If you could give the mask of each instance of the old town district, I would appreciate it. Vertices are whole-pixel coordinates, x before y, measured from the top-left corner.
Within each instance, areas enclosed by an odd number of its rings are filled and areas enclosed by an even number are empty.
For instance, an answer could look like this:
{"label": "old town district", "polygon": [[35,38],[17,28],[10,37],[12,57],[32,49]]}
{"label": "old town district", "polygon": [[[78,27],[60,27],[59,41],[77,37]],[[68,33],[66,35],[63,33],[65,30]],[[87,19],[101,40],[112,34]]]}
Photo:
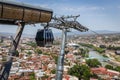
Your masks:
{"label": "old town district", "polygon": [[[112,35],[93,36],[73,36],[68,38],[65,50],[64,67],[63,76],[63,80],[102,80],[111,80],[120,79],[120,56],[116,54],[120,54],[120,50],[118,49],[112,50],[114,49],[108,49],[113,47],[118,47],[119,49],[120,43],[120,37],[118,34],[114,35],[110,34]],[[10,73],[9,78],[9,80],[55,80],[56,74],[56,70],[58,57],[60,52],[61,43],[61,39],[60,38],[56,38],[52,47],[38,47],[35,42],[34,38],[29,38],[23,37],[20,41],[18,48],[16,52],[16,56],[14,58],[13,56],[14,60]],[[4,66],[4,64],[6,61],[10,47],[12,43],[11,39],[9,37],[5,37],[1,36],[0,39],[0,68]],[[105,51],[97,53],[105,57],[109,58],[109,60],[103,62],[107,64],[105,64],[103,65],[100,60],[94,59],[90,59],[89,56],[89,52],[90,48],[94,48],[91,46],[93,46],[99,50],[100,46],[100,44],[103,50]],[[77,71],[82,71],[82,67],[83,68],[85,69],[87,69],[82,72],[83,74],[78,75],[72,74],[75,73],[75,72],[74,68],[77,67],[81,69]],[[76,71],[76,74],[80,74],[78,73]],[[92,61],[96,61],[97,62],[92,62]],[[108,47],[110,47],[109,48],[105,48]],[[87,45],[90,44],[92,45]],[[95,63],[97,64],[92,64]],[[73,69],[73,73],[72,71]]]}

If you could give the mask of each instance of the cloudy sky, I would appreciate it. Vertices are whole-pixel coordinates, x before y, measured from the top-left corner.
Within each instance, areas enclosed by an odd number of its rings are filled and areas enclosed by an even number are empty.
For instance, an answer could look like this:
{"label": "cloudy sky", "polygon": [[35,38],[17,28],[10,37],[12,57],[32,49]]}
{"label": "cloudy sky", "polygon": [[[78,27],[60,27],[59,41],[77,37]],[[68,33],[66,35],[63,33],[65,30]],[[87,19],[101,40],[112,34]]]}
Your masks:
{"label": "cloudy sky", "polygon": [[[83,25],[88,27],[89,29],[94,30],[103,30],[116,31],[120,32],[120,0],[15,0],[17,1],[24,2],[22,3],[27,3],[38,6],[49,8],[53,10],[54,11],[54,15],[58,16],[65,15],[76,15],[80,14],[80,17],[78,19],[79,22]],[[38,27],[34,27],[28,28],[30,27],[26,26],[27,27],[25,32],[31,33],[31,31],[34,32],[36,31]],[[0,27],[1,29],[1,25]],[[3,30],[5,30],[4,28]],[[11,31],[10,29],[9,31]],[[40,29],[40,26],[39,27]]]}

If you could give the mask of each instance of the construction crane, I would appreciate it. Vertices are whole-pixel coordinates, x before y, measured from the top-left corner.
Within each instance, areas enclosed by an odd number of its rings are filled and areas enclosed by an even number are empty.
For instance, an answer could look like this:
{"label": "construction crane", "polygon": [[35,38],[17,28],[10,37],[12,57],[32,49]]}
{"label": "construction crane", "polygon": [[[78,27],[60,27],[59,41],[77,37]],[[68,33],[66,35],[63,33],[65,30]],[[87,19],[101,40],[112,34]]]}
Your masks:
{"label": "construction crane", "polygon": [[77,21],[76,22],[77,18],[81,15],[74,16],[70,15],[72,16],[66,16],[56,17],[56,16],[51,19],[53,20],[45,25],[46,24],[42,24],[42,26],[44,26],[56,28],[62,30],[62,41],[60,53],[58,57],[57,69],[56,76],[56,80],[62,80],[63,76],[62,78],[63,74],[64,62],[65,48],[67,36],[67,33],[70,28],[72,28],[81,32],[85,32],[89,30],[88,28],[82,25]]}

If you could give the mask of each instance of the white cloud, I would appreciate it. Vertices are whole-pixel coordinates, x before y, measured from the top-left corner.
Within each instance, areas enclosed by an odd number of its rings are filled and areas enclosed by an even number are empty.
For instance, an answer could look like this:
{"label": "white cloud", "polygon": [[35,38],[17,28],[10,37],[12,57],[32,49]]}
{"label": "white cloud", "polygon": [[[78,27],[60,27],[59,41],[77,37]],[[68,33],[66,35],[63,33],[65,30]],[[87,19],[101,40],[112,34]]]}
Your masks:
{"label": "white cloud", "polygon": [[[96,12],[96,13],[100,11],[103,11],[105,8],[104,7],[99,7],[99,6],[78,6],[76,5],[76,6],[73,6],[73,5],[72,6],[71,5],[59,5],[59,6],[57,6],[55,5],[55,6],[50,6],[53,10],[55,14],[58,14],[58,15],[73,15],[74,14],[74,15],[82,14],[83,13],[83,14],[93,14],[93,12]],[[56,7],[55,6],[56,6]]]}
{"label": "white cloud", "polygon": [[79,6],[75,7],[66,7],[62,8],[63,10],[68,11],[76,11],[74,12],[83,11],[91,11],[100,10],[104,10],[104,8],[102,7],[90,6],[91,7],[85,6]]}
{"label": "white cloud", "polygon": [[82,5],[84,6],[75,5],[63,4],[53,3],[55,4],[50,5],[52,4],[35,4],[37,5],[41,5],[39,6],[48,8],[53,9],[55,15],[66,15],[70,14],[68,15],[75,14],[80,14],[81,12],[84,13],[82,12],[87,13],[88,13],[96,11],[104,10],[105,8],[104,7],[96,6]]}

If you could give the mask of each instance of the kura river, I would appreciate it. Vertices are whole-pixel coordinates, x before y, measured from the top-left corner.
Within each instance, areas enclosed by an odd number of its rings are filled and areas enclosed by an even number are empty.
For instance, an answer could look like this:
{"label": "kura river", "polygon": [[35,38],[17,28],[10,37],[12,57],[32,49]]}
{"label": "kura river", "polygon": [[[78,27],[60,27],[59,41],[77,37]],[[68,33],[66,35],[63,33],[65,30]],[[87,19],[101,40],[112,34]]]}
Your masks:
{"label": "kura river", "polygon": [[104,62],[109,60],[109,58],[104,57],[97,52],[92,50],[90,50],[89,53],[89,58],[91,59],[95,58],[102,62]]}

